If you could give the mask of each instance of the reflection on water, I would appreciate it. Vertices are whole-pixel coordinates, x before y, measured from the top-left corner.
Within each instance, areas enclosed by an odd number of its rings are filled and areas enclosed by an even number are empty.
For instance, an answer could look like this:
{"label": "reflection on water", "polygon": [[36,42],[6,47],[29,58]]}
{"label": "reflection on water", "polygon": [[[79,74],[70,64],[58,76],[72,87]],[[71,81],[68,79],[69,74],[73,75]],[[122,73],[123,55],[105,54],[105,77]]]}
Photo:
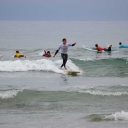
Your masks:
{"label": "reflection on water", "polygon": [[62,73],[61,77],[62,82],[59,84],[63,86],[68,85],[68,76],[63,74]]}

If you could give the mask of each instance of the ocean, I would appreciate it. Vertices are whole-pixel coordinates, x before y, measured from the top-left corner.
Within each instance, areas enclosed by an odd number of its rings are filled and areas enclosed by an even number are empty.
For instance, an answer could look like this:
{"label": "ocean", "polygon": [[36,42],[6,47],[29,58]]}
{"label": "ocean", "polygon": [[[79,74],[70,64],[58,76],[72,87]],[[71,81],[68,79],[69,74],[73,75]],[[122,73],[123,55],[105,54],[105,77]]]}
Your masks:
{"label": "ocean", "polygon": [[[0,55],[5,55],[0,60],[0,128],[127,128],[128,126],[128,49],[119,49],[119,42],[128,44],[128,21],[111,21],[113,22],[98,21],[100,22],[92,21],[75,22],[71,21],[0,21]],[[69,48],[69,58],[67,64],[67,69],[72,70],[81,71],[77,76],[69,75],[64,72],[59,68],[62,62],[60,51],[55,58],[48,58],[42,57],[44,49],[51,51],[52,55],[53,56],[58,47],[62,42],[63,37],[68,39],[68,43],[72,43],[77,42],[76,46]],[[88,51],[83,48],[83,45],[93,48],[96,43],[106,48],[110,44],[114,45],[112,49],[119,52],[111,53],[99,53]],[[22,53],[28,57],[26,58],[15,59],[14,56],[16,50],[18,50]]]}

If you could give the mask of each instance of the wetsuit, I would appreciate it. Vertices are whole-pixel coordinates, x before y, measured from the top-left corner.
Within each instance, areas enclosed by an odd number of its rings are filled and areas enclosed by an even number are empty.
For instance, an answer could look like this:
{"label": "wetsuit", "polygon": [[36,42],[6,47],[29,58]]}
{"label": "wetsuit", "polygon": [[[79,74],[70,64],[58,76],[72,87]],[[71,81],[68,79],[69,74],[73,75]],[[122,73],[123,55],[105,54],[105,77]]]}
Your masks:
{"label": "wetsuit", "polygon": [[56,55],[59,51],[61,48],[61,56],[63,60],[63,62],[61,66],[62,69],[63,66],[66,67],[66,63],[68,59],[68,53],[67,55],[68,49],[68,47],[73,46],[75,46],[75,44],[61,44],[55,54]]}
{"label": "wetsuit", "polygon": [[111,47],[108,47],[108,49],[104,48],[104,51],[106,51],[110,52],[111,51]]}
{"label": "wetsuit", "polygon": [[19,53],[16,53],[14,57],[17,58],[23,57],[25,56]]}

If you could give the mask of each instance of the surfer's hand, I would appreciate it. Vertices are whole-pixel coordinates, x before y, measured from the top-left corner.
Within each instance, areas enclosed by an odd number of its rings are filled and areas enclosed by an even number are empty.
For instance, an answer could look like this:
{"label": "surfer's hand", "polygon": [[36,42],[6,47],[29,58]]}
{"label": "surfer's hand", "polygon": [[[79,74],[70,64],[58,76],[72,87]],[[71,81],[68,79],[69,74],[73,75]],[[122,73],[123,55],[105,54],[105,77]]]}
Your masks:
{"label": "surfer's hand", "polygon": [[76,45],[76,41],[74,44]]}
{"label": "surfer's hand", "polygon": [[55,55],[52,57],[55,58]]}

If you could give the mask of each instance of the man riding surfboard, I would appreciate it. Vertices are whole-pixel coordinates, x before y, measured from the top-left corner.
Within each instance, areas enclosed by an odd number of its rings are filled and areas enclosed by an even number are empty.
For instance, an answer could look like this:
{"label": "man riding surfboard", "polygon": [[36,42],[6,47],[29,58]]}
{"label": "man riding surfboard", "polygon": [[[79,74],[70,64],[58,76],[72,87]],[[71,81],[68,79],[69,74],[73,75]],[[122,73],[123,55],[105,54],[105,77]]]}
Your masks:
{"label": "man riding surfboard", "polygon": [[68,47],[73,46],[77,45],[76,44],[76,42],[72,44],[68,44],[66,39],[64,38],[62,41],[62,43],[59,47],[55,53],[54,57],[53,55],[54,58],[61,48],[61,56],[63,60],[63,62],[61,66],[61,69],[64,65],[65,70],[67,70],[66,65],[66,63],[68,59]]}

